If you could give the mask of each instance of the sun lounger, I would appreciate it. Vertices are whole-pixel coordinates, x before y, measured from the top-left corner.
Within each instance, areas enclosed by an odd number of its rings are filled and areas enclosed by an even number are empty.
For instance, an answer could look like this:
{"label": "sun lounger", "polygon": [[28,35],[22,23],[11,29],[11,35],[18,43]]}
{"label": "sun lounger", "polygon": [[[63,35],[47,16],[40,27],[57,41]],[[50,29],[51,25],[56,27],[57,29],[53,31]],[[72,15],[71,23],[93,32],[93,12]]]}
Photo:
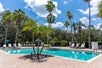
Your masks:
{"label": "sun lounger", "polygon": [[17,47],[17,44],[13,44],[14,47]]}
{"label": "sun lounger", "polygon": [[35,44],[31,43],[31,47],[32,46]]}
{"label": "sun lounger", "polygon": [[12,44],[8,44],[8,47],[12,47]]}
{"label": "sun lounger", "polygon": [[21,47],[21,45],[22,44],[18,43],[18,47]]}
{"label": "sun lounger", "polygon": [[82,43],[80,47],[81,48],[85,48],[85,43]]}
{"label": "sun lounger", "polygon": [[76,46],[77,49],[79,47],[79,43],[77,43]]}
{"label": "sun lounger", "polygon": [[75,47],[75,43],[72,43],[71,47]]}
{"label": "sun lounger", "polygon": [[6,47],[8,46],[5,44],[3,44],[4,49]]}

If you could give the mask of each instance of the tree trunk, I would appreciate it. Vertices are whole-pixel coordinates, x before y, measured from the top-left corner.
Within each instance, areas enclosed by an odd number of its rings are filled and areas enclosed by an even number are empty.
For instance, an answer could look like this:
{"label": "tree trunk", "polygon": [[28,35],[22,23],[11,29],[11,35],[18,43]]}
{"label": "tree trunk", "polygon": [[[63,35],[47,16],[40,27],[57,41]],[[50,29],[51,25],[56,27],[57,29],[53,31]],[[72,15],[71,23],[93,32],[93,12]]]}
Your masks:
{"label": "tree trunk", "polygon": [[49,44],[49,34],[48,32],[47,39],[47,44]]}
{"label": "tree trunk", "polygon": [[18,37],[19,29],[17,29],[15,40],[15,44],[17,44]]}
{"label": "tree trunk", "polygon": [[71,28],[71,43],[73,43],[73,39],[72,28],[72,23],[70,18]]}
{"label": "tree trunk", "polygon": [[38,43],[37,54],[37,60],[39,60],[39,41]]}
{"label": "tree trunk", "polygon": [[34,42],[34,35],[32,33],[32,38],[33,48],[34,54],[36,54]]}
{"label": "tree trunk", "polygon": [[[49,37],[50,33],[48,32],[47,43],[49,47]],[[51,23],[48,23],[48,27],[51,27]]]}
{"label": "tree trunk", "polygon": [[8,25],[5,30],[5,45],[6,43],[7,35],[8,27]]}
{"label": "tree trunk", "polygon": [[89,47],[91,47],[90,42],[91,42],[90,35],[90,31],[91,19],[91,12],[90,5],[90,1],[88,2],[89,10]]}
{"label": "tree trunk", "polygon": [[68,41],[68,35],[67,37],[68,32],[68,28],[67,26],[66,35],[66,41]]}
{"label": "tree trunk", "polygon": [[[40,55],[44,47],[44,42],[40,51]],[[41,44],[42,44],[42,43],[41,42]]]}

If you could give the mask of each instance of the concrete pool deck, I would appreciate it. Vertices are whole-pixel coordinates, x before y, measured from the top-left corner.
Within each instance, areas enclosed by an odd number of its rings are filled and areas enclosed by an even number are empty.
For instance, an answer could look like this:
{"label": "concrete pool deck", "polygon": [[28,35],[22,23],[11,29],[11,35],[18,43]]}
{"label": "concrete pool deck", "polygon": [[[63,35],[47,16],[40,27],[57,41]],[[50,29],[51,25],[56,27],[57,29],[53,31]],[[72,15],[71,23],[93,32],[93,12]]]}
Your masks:
{"label": "concrete pool deck", "polygon": [[[58,57],[48,57],[40,60],[42,61],[38,63],[39,62],[35,62],[28,58],[24,58],[23,56],[25,55],[10,55],[5,53],[1,51],[0,52],[0,68],[102,68],[102,56],[99,57],[89,63],[80,61],[78,61],[70,59],[65,59]],[[66,49],[68,48],[63,48]]]}

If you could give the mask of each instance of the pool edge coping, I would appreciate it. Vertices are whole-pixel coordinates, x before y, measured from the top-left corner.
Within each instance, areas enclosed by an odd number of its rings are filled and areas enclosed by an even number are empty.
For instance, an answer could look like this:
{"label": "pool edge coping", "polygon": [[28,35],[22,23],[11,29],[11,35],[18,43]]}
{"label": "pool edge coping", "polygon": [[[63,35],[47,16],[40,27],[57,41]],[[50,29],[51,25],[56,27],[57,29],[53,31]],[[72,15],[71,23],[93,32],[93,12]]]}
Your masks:
{"label": "pool edge coping", "polygon": [[[86,61],[82,60],[75,59],[71,58],[68,57],[68,58],[60,56],[54,55],[50,55],[52,56],[61,58],[65,59],[74,60],[82,62],[90,63],[91,62],[102,56],[102,54],[98,55]],[[11,54],[3,50],[0,50],[0,52],[4,53],[8,55],[30,55],[28,54]],[[46,54],[49,55],[51,54]],[[45,54],[44,52],[43,54]]]}

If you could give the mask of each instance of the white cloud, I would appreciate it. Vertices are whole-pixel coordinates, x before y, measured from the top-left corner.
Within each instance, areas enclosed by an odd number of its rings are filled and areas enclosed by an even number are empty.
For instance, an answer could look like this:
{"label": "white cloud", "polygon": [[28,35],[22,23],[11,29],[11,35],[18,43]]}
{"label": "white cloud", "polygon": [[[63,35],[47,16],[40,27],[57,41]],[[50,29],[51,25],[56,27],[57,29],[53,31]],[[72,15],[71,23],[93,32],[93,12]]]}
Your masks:
{"label": "white cloud", "polygon": [[[97,29],[100,29],[100,25],[102,25],[102,23],[99,23],[93,26]],[[102,29],[101,28],[101,30],[102,30]]]}
{"label": "white cloud", "polygon": [[88,24],[89,21],[87,17],[83,17],[79,19],[83,24]]}
{"label": "white cloud", "polygon": [[68,2],[65,0],[64,3],[65,6]]}
{"label": "white cloud", "polygon": [[93,21],[97,21],[97,18],[92,18]]}
{"label": "white cloud", "polygon": [[[52,25],[52,28],[60,28],[64,26],[65,25],[61,22],[55,22],[57,23],[52,23],[51,27]],[[47,23],[43,24],[47,26],[49,24]]]}
{"label": "white cloud", "polygon": [[2,4],[0,2],[0,13],[4,11],[6,9],[4,9]]}
{"label": "white cloud", "polygon": [[[92,0],[90,1],[91,9],[91,14],[92,16],[98,13],[98,5],[101,0]],[[88,15],[89,13],[89,8],[85,9],[87,10],[79,9],[78,9],[81,13],[86,14]]]}
{"label": "white cloud", "polygon": [[[46,10],[45,5],[46,5],[48,0],[25,0],[23,1],[27,3],[27,4],[38,16],[46,18],[47,14],[48,16],[48,11]],[[53,1],[54,5],[55,3],[55,8],[53,12],[54,16],[56,16],[57,18],[58,14],[61,14],[61,11],[57,9],[58,4],[56,3],[58,2]]]}
{"label": "white cloud", "polygon": [[65,5],[73,1],[71,0],[65,0],[63,1],[64,5]]}

